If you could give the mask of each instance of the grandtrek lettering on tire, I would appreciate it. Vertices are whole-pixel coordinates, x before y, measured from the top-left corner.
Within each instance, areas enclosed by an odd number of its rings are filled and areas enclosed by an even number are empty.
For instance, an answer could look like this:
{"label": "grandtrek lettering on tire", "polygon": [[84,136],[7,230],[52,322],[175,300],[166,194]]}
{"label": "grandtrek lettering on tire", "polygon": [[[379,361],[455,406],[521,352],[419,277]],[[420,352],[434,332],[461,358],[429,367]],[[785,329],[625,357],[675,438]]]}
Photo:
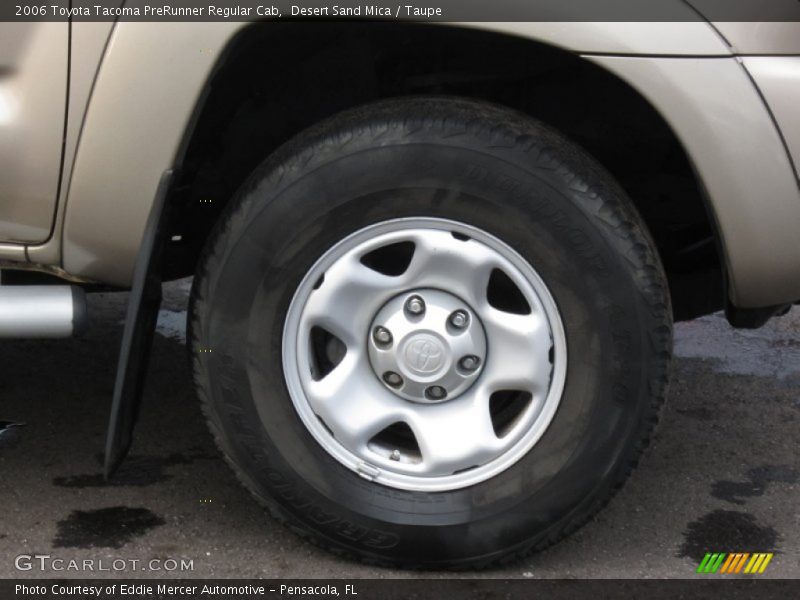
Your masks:
{"label": "grandtrek lettering on tire", "polygon": [[195,278],[190,315],[194,378],[211,430],[237,475],[272,515],[317,544],[372,563],[423,568],[484,567],[545,548],[582,526],[614,493],[631,472],[655,424],[663,401],[671,348],[671,310],[664,274],[648,233],[624,192],[592,158],[562,135],[525,116],[497,106],[454,98],[414,98],[373,104],[339,114],[292,139],[259,166],[230,203],[207,244]]}

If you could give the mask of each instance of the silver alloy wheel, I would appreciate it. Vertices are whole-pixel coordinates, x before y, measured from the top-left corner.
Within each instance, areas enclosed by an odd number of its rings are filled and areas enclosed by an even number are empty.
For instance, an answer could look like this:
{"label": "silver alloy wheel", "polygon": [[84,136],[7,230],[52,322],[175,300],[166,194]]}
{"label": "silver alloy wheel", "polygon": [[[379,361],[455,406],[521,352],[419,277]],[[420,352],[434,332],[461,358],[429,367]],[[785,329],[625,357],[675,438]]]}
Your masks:
{"label": "silver alloy wheel", "polygon": [[[311,268],[297,289],[289,308],[283,332],[283,366],[288,390],[300,418],[317,442],[340,463],[367,479],[398,489],[433,492],[459,489],[490,479],[513,465],[529,451],[543,435],[557,409],[564,386],[567,355],[565,334],[556,304],[543,281],[529,263],[503,241],[473,226],[445,219],[420,217],[388,220],[357,231],[330,248]],[[494,284],[518,298],[514,306],[506,306],[490,293]],[[381,256],[386,264],[377,267],[371,257]]]}

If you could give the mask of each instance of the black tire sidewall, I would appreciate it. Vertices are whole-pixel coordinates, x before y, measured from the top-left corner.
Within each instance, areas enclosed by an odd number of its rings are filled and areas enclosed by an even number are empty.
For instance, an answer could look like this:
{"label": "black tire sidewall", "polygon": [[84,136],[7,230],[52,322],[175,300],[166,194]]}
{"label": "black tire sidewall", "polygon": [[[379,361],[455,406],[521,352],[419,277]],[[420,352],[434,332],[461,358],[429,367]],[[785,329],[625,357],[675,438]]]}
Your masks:
{"label": "black tire sidewall", "polygon": [[[642,290],[641,269],[627,239],[617,233],[626,200],[616,187],[571,145],[546,131],[533,138],[549,142],[521,152],[519,145],[497,146],[495,133],[461,131],[456,137],[446,124],[413,130],[407,124],[387,133],[368,128],[296,145],[304,150],[264,165],[239,194],[240,214],[232,221],[221,249],[208,258],[208,291],[197,344],[212,351],[203,358],[211,413],[225,450],[255,493],[326,543],[368,557],[427,566],[488,559],[543,540],[604,495],[615,483],[635,449],[650,408],[648,385],[659,357],[648,334],[662,324],[654,317]],[[472,225],[502,239],[533,265],[557,302],[567,339],[568,367],[564,393],[554,419],[535,447],[515,465],[488,481],[464,489],[432,494],[396,490],[367,481],[335,461],[311,436],[296,413],[283,376],[281,339],[288,306],[302,278],[325,251],[348,235],[369,225],[401,217],[440,217]]]}

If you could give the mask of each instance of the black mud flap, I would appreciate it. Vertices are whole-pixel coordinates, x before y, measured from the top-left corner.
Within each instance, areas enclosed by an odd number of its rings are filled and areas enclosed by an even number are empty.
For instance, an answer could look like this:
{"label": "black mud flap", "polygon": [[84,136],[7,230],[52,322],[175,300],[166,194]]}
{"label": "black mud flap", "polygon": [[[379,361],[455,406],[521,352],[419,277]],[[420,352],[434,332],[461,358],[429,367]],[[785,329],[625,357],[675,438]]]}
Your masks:
{"label": "black mud flap", "polygon": [[174,170],[168,170],[163,174],[149,215],[135,266],[131,291],[129,297],[113,396],[105,450],[104,471],[106,479],[110,478],[128,453],[132,440],[132,435],[139,413],[157,318],[162,298],[161,280],[162,254],[165,246],[169,216],[166,200],[174,175]]}

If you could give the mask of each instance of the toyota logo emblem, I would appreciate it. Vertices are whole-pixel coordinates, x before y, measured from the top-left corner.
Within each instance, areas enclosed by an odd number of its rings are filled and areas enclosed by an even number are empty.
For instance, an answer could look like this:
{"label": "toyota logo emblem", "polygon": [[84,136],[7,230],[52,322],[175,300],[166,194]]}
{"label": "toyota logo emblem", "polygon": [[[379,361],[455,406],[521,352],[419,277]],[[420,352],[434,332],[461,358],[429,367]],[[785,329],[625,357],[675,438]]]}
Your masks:
{"label": "toyota logo emblem", "polygon": [[426,336],[413,341],[406,347],[405,354],[406,363],[409,368],[414,371],[421,374],[427,374],[435,372],[441,368],[444,361],[444,351],[440,342],[431,337]]}

